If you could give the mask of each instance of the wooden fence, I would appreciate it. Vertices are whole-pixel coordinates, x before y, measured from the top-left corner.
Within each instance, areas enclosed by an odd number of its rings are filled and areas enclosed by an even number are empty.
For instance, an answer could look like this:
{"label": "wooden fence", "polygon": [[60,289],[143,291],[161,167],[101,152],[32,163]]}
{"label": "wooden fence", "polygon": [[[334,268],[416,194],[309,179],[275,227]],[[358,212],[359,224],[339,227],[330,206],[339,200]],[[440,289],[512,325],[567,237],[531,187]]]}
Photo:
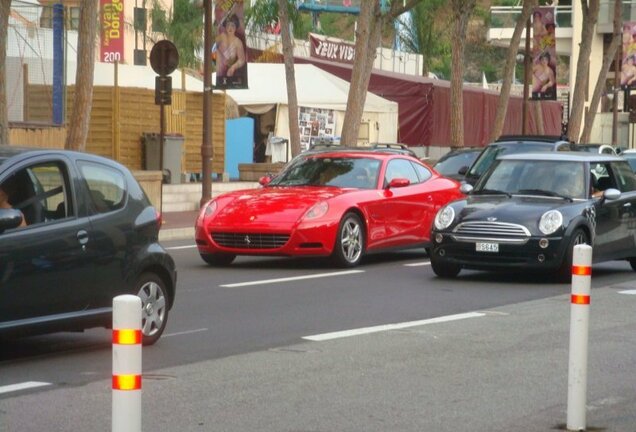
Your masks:
{"label": "wooden fence", "polygon": [[[93,90],[93,100],[86,151],[111,158],[120,162],[132,170],[141,170],[145,168],[142,136],[146,133],[160,134],[160,108],[154,102],[154,90],[134,88],[95,86]],[[203,118],[203,93],[173,90],[172,104],[164,107],[166,134],[181,135],[184,139],[183,148],[182,171],[189,173],[202,173],[201,153]],[[63,148],[66,138],[66,129],[57,127],[42,127],[34,128],[30,126],[14,125],[9,134],[12,145],[26,145],[45,147]],[[225,158],[225,138],[226,94],[213,94],[212,109],[212,134],[213,156],[211,171],[219,175],[224,172]],[[52,117],[52,109],[49,95],[51,91],[50,86],[34,85],[26,85],[25,112],[28,121],[49,122]],[[68,86],[67,93],[68,120],[71,118],[74,96],[74,86]]]}

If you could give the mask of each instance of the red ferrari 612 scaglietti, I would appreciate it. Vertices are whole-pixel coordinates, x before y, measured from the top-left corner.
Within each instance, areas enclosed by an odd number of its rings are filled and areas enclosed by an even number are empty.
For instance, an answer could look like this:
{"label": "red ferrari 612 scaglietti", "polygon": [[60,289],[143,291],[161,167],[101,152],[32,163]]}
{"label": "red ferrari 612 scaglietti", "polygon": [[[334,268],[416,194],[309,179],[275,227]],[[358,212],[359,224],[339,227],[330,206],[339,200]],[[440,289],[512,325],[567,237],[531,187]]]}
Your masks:
{"label": "red ferrari 612 scaglietti", "polygon": [[239,255],[320,256],[330,257],[337,266],[348,267],[358,265],[365,254],[397,248],[428,247],[432,223],[437,211],[450,201],[463,196],[456,181],[440,176],[436,171],[405,152],[373,149],[350,148],[337,150],[309,151],[295,158],[274,179],[262,178],[260,188],[226,193],[209,201],[202,209],[197,219],[195,236],[198,249],[203,260],[212,265],[228,265]]}

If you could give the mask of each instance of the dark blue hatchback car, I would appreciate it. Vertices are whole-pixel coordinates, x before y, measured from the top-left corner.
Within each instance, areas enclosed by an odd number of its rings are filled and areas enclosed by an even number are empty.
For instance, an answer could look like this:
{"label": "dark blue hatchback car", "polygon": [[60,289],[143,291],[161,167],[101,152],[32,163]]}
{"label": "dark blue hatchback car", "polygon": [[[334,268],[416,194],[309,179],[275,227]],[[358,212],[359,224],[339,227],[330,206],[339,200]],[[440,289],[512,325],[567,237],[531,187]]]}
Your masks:
{"label": "dark blue hatchback car", "polygon": [[136,294],[142,299],[142,331],[144,344],[151,344],[157,341],[165,329],[169,311],[174,302],[177,272],[172,258],[157,241],[161,220],[160,215],[150,203],[143,190],[127,168],[109,159],[79,152],[0,146],[0,188],[8,198],[8,208],[0,208],[0,336],[15,336],[62,331],[77,331],[92,327],[110,327],[112,322],[112,298],[121,294]]}

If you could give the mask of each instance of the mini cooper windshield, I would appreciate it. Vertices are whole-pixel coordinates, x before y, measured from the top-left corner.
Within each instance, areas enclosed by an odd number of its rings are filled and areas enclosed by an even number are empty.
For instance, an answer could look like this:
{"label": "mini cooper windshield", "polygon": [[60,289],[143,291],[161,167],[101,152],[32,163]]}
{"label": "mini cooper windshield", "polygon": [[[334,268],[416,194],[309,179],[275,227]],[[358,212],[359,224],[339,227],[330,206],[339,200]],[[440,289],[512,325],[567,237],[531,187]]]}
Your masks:
{"label": "mini cooper windshield", "polygon": [[496,193],[503,194],[536,195],[574,199],[581,199],[586,198],[588,192],[585,179],[585,165],[577,162],[551,161],[536,161],[530,162],[517,160],[500,160],[490,172],[475,187],[474,194],[489,194]]}
{"label": "mini cooper windshield", "polygon": [[380,160],[369,158],[308,156],[295,161],[277,177],[270,182],[269,186],[328,186],[346,188],[373,189],[377,184]]}

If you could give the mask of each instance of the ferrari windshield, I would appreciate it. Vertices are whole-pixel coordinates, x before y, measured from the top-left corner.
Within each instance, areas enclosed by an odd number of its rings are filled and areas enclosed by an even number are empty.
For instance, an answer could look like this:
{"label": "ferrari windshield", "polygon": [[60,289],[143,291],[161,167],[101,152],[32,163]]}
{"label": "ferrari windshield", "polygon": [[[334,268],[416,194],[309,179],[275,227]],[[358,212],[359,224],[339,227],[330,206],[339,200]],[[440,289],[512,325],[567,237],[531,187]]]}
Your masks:
{"label": "ferrari windshield", "polygon": [[475,186],[475,193],[480,194],[494,193],[551,196],[571,198],[586,198],[588,190],[585,178],[585,164],[578,162],[556,161],[522,160],[501,160],[496,162],[494,169]]}
{"label": "ferrari windshield", "polygon": [[379,168],[381,164],[380,160],[369,158],[311,156],[301,157],[292,162],[283,172],[269,183],[270,186],[299,186],[303,185],[318,186],[330,186],[344,188],[374,189],[378,182]]}

